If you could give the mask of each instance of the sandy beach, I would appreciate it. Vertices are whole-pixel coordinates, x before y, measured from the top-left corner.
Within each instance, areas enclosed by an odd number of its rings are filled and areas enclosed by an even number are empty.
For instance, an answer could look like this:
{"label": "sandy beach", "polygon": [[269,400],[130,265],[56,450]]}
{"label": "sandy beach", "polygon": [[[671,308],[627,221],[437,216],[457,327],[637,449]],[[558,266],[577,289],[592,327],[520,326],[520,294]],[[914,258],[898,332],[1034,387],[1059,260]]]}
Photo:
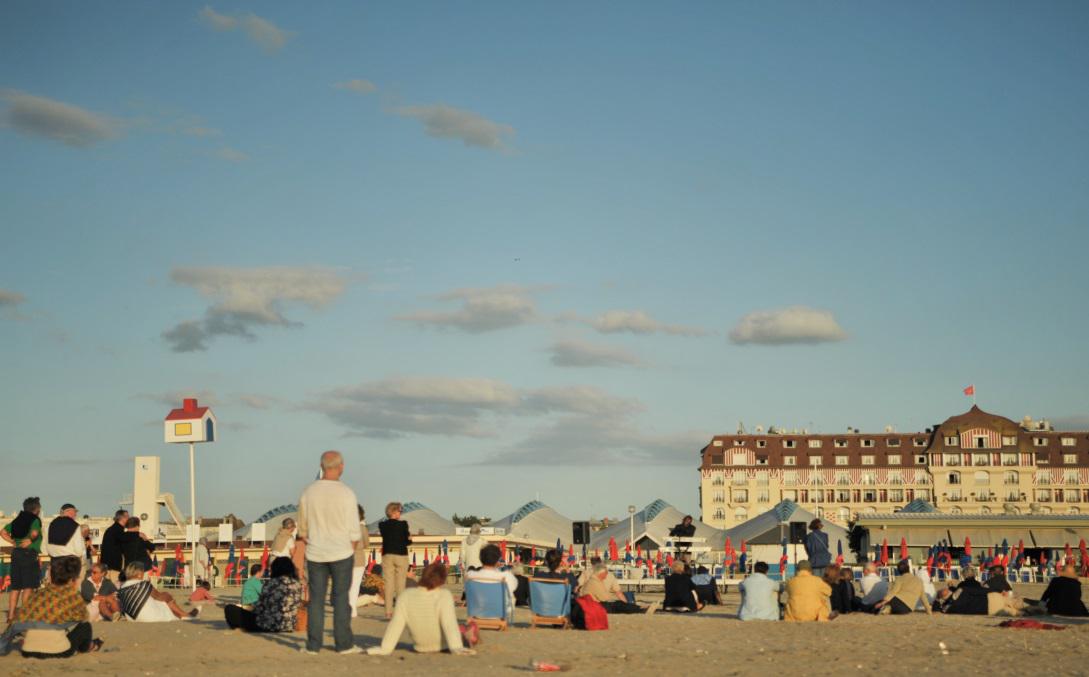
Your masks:
{"label": "sandy beach", "polygon": [[[198,621],[162,624],[96,623],[96,634],[105,640],[104,652],[63,660],[41,661],[26,659],[15,653],[0,659],[0,672],[10,675],[104,674],[109,675],[173,675],[230,672],[237,675],[340,674],[373,669],[394,674],[474,674],[528,670],[532,659],[546,660],[585,674],[660,674],[665,670],[688,674],[741,675],[803,672],[814,675],[851,673],[914,674],[924,673],[979,674],[996,670],[1043,671],[1050,675],[1089,675],[1089,619],[1038,617],[1068,627],[1061,631],[999,629],[1000,618],[914,614],[910,618],[853,614],[822,624],[736,621],[738,594],[730,593],[721,607],[710,607],[696,615],[611,616],[609,632],[589,632],[546,628],[530,630],[528,610],[517,609],[513,628],[505,632],[485,631],[476,656],[422,655],[414,653],[404,641],[391,657],[339,656],[326,648],[318,657],[299,654],[303,634],[270,635],[246,634],[226,628],[221,608],[208,604]],[[385,626],[382,608],[366,607],[352,623],[356,643],[365,647],[378,643]],[[1042,585],[1019,585],[1017,591],[1028,598],[1040,595]],[[236,600],[237,589],[218,590],[221,600]],[[938,642],[945,642],[949,654],[943,655]],[[641,595],[641,604],[657,596]],[[331,647],[331,619],[326,643]]]}

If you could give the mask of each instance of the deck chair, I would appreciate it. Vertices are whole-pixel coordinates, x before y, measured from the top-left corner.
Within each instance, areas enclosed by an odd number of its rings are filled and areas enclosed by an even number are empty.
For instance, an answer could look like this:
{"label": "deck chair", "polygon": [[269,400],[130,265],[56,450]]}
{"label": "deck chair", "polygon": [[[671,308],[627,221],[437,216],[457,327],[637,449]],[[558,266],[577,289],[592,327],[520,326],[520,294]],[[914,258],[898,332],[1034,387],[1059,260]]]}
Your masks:
{"label": "deck chair", "polygon": [[538,624],[545,625],[557,625],[566,629],[570,625],[571,602],[571,588],[566,580],[529,578],[531,621],[531,627],[536,628]]}
{"label": "deck chair", "polygon": [[490,581],[466,580],[464,588],[467,608],[467,621],[475,621],[480,628],[487,628],[505,631],[511,619],[513,610],[510,594],[504,581]]}

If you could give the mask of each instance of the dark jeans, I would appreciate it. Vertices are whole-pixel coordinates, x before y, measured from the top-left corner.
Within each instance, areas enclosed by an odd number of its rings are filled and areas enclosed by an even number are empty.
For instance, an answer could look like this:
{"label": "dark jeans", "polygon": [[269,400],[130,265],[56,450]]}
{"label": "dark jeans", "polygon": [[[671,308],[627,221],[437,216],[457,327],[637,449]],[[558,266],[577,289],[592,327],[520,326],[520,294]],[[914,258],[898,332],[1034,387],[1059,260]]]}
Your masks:
{"label": "dark jeans", "polygon": [[636,614],[645,613],[645,609],[635,604],[618,601],[602,602],[602,604],[608,614]]}
{"label": "dark jeans", "polygon": [[893,597],[888,604],[891,614],[898,615],[910,614],[914,611],[898,598]]}
{"label": "dark jeans", "polygon": [[224,608],[224,614],[227,624],[233,629],[240,628],[247,632],[262,632],[256,623],[256,617],[253,611],[248,610],[238,605],[230,604]]}
{"label": "dark jeans", "polygon": [[306,649],[313,651],[319,651],[322,645],[324,622],[324,603],[330,582],[332,587],[331,602],[333,609],[334,631],[334,646],[337,651],[344,651],[354,646],[350,624],[350,611],[348,598],[353,568],[353,557],[350,556],[342,560],[333,562],[315,562],[307,560],[306,564],[310,588],[310,599],[308,609],[307,640]]}

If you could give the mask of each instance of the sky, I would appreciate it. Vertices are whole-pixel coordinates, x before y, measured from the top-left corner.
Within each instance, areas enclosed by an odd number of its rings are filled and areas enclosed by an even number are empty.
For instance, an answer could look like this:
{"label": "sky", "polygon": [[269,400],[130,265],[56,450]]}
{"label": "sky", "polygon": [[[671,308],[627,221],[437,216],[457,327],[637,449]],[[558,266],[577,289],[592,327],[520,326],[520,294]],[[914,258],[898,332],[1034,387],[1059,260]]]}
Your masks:
{"label": "sky", "polygon": [[48,513],[70,500],[86,513],[106,514],[132,489],[133,455],[162,456],[162,485],[188,510],[188,449],[163,443],[162,419],[188,395],[214,407],[221,439],[197,448],[198,513],[252,518],[297,498],[327,448],[344,452],[347,480],[372,517],[390,500],[420,501],[442,514],[506,515],[536,497],[572,518],[621,516],[658,498],[698,514],[699,451],[712,435],[763,424],[831,433],[847,429],[918,431],[970,407],[961,389],[974,383],[980,407],[1010,417],[1048,417],[1061,427],[1089,428],[1089,363],[1086,359],[1089,223],[1089,4],[994,2],[573,3],[118,3],[10,2],[0,5],[0,418],[0,508],[11,513],[26,495],[40,496]]}

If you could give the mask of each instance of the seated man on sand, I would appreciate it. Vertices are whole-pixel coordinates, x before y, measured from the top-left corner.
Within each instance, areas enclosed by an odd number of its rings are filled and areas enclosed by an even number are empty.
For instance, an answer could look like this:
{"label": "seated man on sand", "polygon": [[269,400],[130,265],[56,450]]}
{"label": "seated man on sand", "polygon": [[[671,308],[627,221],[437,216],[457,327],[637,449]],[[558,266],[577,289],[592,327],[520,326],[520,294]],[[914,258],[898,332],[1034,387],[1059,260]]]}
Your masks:
{"label": "seated man on sand", "polygon": [[1009,582],[1006,575],[1006,567],[997,564],[989,569],[989,576],[984,586],[989,592],[998,593],[1012,592],[1012,587]]}
{"label": "seated man on sand", "polygon": [[863,575],[860,581],[860,586],[862,591],[861,606],[862,610],[869,612],[873,611],[878,602],[884,598],[888,591],[888,582],[880,577],[877,572],[879,567],[876,562],[870,561],[865,564],[863,570]]}
{"label": "seated man on sand", "polygon": [[910,561],[902,559],[897,565],[897,577],[890,586],[887,595],[875,607],[879,613],[900,615],[905,614],[911,614],[920,603],[928,615],[932,613],[930,603],[927,599],[922,581],[911,573]]}
{"label": "seated man on sand", "polygon": [[96,622],[102,620],[114,620],[120,612],[120,606],[117,596],[117,588],[106,576],[106,567],[99,562],[91,566],[89,577],[82,582],[79,593],[86,603],[90,622]]}
{"label": "seated man on sand", "polygon": [[[60,646],[47,652],[33,646],[28,634],[23,647],[23,653],[44,657],[64,657],[98,650],[102,644],[101,640],[93,639],[86,606],[78,590],[82,564],[79,558],[74,556],[61,556],[50,560],[50,581],[32,592],[27,601],[15,611],[15,619],[0,638],[0,656],[7,655],[14,640],[21,635],[38,632],[38,639],[46,640],[42,644],[49,644],[49,639],[59,639]],[[43,635],[38,631],[50,631],[49,635]]]}
{"label": "seated man on sand", "polygon": [[184,612],[169,593],[156,590],[145,577],[144,565],[139,562],[131,562],[125,566],[124,574],[126,579],[118,593],[122,612],[128,619],[140,622],[161,622],[195,618],[199,615],[200,609],[196,608],[188,613]]}
{"label": "seated man on sand", "polygon": [[663,607],[668,610],[687,611],[698,611],[704,606],[699,600],[698,594],[691,575],[687,573],[684,562],[677,560],[672,565],[670,574],[664,581],[664,596]]}
{"label": "seated man on sand", "polygon": [[241,605],[245,608],[252,609],[258,600],[262,591],[264,580],[264,571],[260,563],[251,566],[249,576],[243,583],[241,593]]}
{"label": "seated man on sand", "polygon": [[1040,601],[1046,605],[1049,614],[1072,616],[1089,616],[1089,612],[1081,598],[1081,586],[1075,565],[1068,562],[1061,570],[1060,575],[1051,580],[1042,596]]}
{"label": "seated man on sand", "polygon": [[502,581],[507,585],[513,607],[514,601],[514,596],[518,586],[518,582],[515,576],[509,571],[500,570],[498,565],[501,559],[501,552],[498,546],[491,544],[486,544],[480,551],[481,568],[473,571],[466,571],[465,580],[484,581]]}
{"label": "seated man on sand", "polygon": [[621,590],[610,591],[606,583],[609,573],[605,564],[600,562],[592,566],[591,572],[585,583],[580,586],[577,593],[579,597],[589,595],[602,604],[609,614],[636,614],[640,613],[653,614],[659,607],[659,603],[656,602],[645,608],[629,602]]}
{"label": "seated man on sand", "polygon": [[796,565],[796,575],[787,582],[786,587],[788,598],[783,619],[789,621],[829,621],[831,588],[823,579],[812,574],[812,566],[808,560],[801,560]]}
{"label": "seated man on sand", "polygon": [[448,570],[442,562],[435,562],[425,568],[416,587],[406,590],[397,597],[393,615],[388,625],[380,646],[368,648],[367,653],[373,655],[390,655],[396,647],[406,626],[411,634],[415,651],[422,653],[432,653],[447,650],[454,655],[469,655],[476,652],[465,647],[455,613],[453,596],[445,586]]}
{"label": "seated man on sand", "polygon": [[782,584],[767,577],[768,567],[767,562],[757,561],[753,568],[753,574],[745,578],[739,586],[742,598],[738,618],[743,621],[758,620],[766,620],[777,621],[780,617],[780,611],[778,599]]}
{"label": "seated man on sand", "polygon": [[272,561],[270,578],[262,584],[259,597],[255,602],[252,609],[239,605],[229,604],[224,609],[224,616],[229,627],[250,632],[291,632],[295,631],[299,608],[302,604],[302,587],[295,566],[290,557],[282,556]]}
{"label": "seated man on sand", "polygon": [[722,603],[718,587],[714,577],[705,566],[700,565],[692,576],[692,582],[695,587],[699,601],[705,605],[710,604],[721,605]]}

